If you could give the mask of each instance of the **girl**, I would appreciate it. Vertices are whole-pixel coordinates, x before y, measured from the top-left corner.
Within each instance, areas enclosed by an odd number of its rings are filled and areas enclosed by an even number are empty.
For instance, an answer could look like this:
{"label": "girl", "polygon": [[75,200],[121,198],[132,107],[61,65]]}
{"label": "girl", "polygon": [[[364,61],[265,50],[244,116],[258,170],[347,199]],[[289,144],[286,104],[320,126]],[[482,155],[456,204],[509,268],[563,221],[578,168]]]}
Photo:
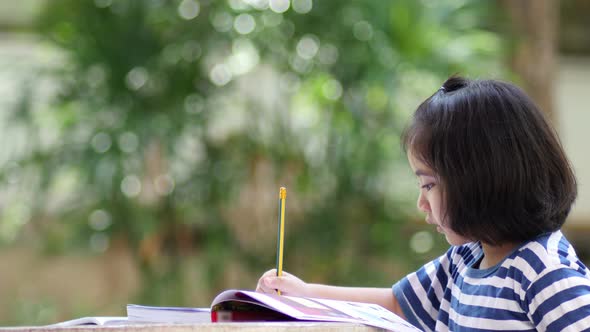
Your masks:
{"label": "girl", "polygon": [[441,88],[419,106],[402,140],[409,162],[419,181],[420,191],[417,207],[426,214],[426,222],[433,225],[445,236],[451,247],[445,254],[405,277],[390,288],[340,287],[307,283],[287,272],[277,278],[275,270],[267,271],[259,280],[256,291],[274,294],[278,289],[285,295],[318,297],[380,304],[426,331],[485,331],[502,330],[535,331],[590,330],[590,274],[560,230],[576,197],[577,191],[575,176],[554,131],[528,96],[513,84],[490,80],[470,80],[459,77],[450,77]]}

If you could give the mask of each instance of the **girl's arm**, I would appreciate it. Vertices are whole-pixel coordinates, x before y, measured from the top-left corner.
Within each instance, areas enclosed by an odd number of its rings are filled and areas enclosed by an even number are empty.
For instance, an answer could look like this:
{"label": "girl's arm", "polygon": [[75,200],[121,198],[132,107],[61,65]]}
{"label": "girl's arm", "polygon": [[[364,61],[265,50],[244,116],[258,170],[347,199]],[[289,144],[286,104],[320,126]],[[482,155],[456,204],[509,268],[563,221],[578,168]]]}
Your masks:
{"label": "girl's arm", "polygon": [[357,302],[373,303],[380,305],[405,319],[405,317],[397,300],[395,297],[391,288],[350,287],[343,287],[318,284],[310,284],[306,283],[297,277],[286,272],[280,277],[276,277],[276,270],[272,269],[263,274],[258,283],[256,291],[263,293],[270,293],[274,294],[278,289],[284,295],[321,298]]}

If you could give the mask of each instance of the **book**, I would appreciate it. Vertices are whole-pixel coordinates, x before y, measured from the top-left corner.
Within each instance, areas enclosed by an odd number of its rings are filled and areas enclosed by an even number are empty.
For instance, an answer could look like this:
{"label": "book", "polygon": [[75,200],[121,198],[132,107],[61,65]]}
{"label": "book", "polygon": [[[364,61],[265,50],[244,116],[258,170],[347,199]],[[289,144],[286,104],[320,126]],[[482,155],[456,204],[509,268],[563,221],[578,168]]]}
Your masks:
{"label": "book", "polygon": [[127,317],[129,322],[164,323],[211,323],[211,317],[210,308],[173,307],[155,306],[150,306],[131,304],[127,304]]}
{"label": "book", "polygon": [[273,294],[265,294],[243,290],[226,290],[214,298],[211,307],[211,322],[260,321],[315,321],[359,323],[397,332],[410,332],[421,331],[400,317],[381,306],[374,304],[303,297],[298,297]]}
{"label": "book", "polygon": [[51,325],[59,327],[82,325],[124,325],[158,323],[175,324],[180,323],[189,324],[200,323],[235,322],[301,321],[330,322],[358,323],[376,327],[395,332],[415,332],[420,330],[390,311],[376,304],[334,300],[306,297],[300,297],[272,294],[266,294],[245,290],[226,290],[215,297],[210,308],[151,306],[132,304],[127,304],[127,317],[83,317]]}
{"label": "book", "polygon": [[127,317],[119,316],[97,316],[95,317],[83,317],[69,320],[49,325],[47,326],[54,327],[63,327],[83,325],[97,325],[101,326],[108,325],[110,326],[115,325],[127,325],[128,323]]}

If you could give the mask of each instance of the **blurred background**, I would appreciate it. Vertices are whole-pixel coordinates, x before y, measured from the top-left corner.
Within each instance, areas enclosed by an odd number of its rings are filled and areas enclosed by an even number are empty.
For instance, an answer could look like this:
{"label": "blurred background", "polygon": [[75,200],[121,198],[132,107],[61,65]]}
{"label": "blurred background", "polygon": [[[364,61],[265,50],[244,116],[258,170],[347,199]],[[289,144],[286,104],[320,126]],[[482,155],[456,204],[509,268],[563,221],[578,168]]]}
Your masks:
{"label": "blurred background", "polygon": [[584,260],[590,263],[590,156],[587,151],[590,95],[590,4],[582,0],[488,0],[398,0],[394,1],[276,0],[25,0],[0,2],[0,246],[0,326],[45,324],[87,315],[125,315],[125,304],[208,306],[215,295],[226,288],[254,288],[259,275],[275,265],[279,186],[287,186],[285,269],[309,281],[348,285],[386,287],[447,249],[446,241],[425,223],[415,207],[417,188],[399,144],[399,135],[413,110],[451,74],[510,80],[524,87],[555,123],[579,177],[580,197],[564,229]]}

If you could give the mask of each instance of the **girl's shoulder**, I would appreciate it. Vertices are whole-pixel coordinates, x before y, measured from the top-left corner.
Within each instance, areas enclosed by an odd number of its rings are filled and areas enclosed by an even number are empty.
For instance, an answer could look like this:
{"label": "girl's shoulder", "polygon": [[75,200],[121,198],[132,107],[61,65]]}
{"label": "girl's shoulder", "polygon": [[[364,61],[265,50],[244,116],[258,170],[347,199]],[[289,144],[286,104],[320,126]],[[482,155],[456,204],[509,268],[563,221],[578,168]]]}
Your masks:
{"label": "girl's shoulder", "polygon": [[555,232],[544,234],[532,240],[527,242],[515,250],[507,259],[506,265],[522,273],[522,277],[530,281],[538,278],[552,271],[560,270],[590,278],[590,272],[578,257],[573,246],[572,246],[560,230]]}

